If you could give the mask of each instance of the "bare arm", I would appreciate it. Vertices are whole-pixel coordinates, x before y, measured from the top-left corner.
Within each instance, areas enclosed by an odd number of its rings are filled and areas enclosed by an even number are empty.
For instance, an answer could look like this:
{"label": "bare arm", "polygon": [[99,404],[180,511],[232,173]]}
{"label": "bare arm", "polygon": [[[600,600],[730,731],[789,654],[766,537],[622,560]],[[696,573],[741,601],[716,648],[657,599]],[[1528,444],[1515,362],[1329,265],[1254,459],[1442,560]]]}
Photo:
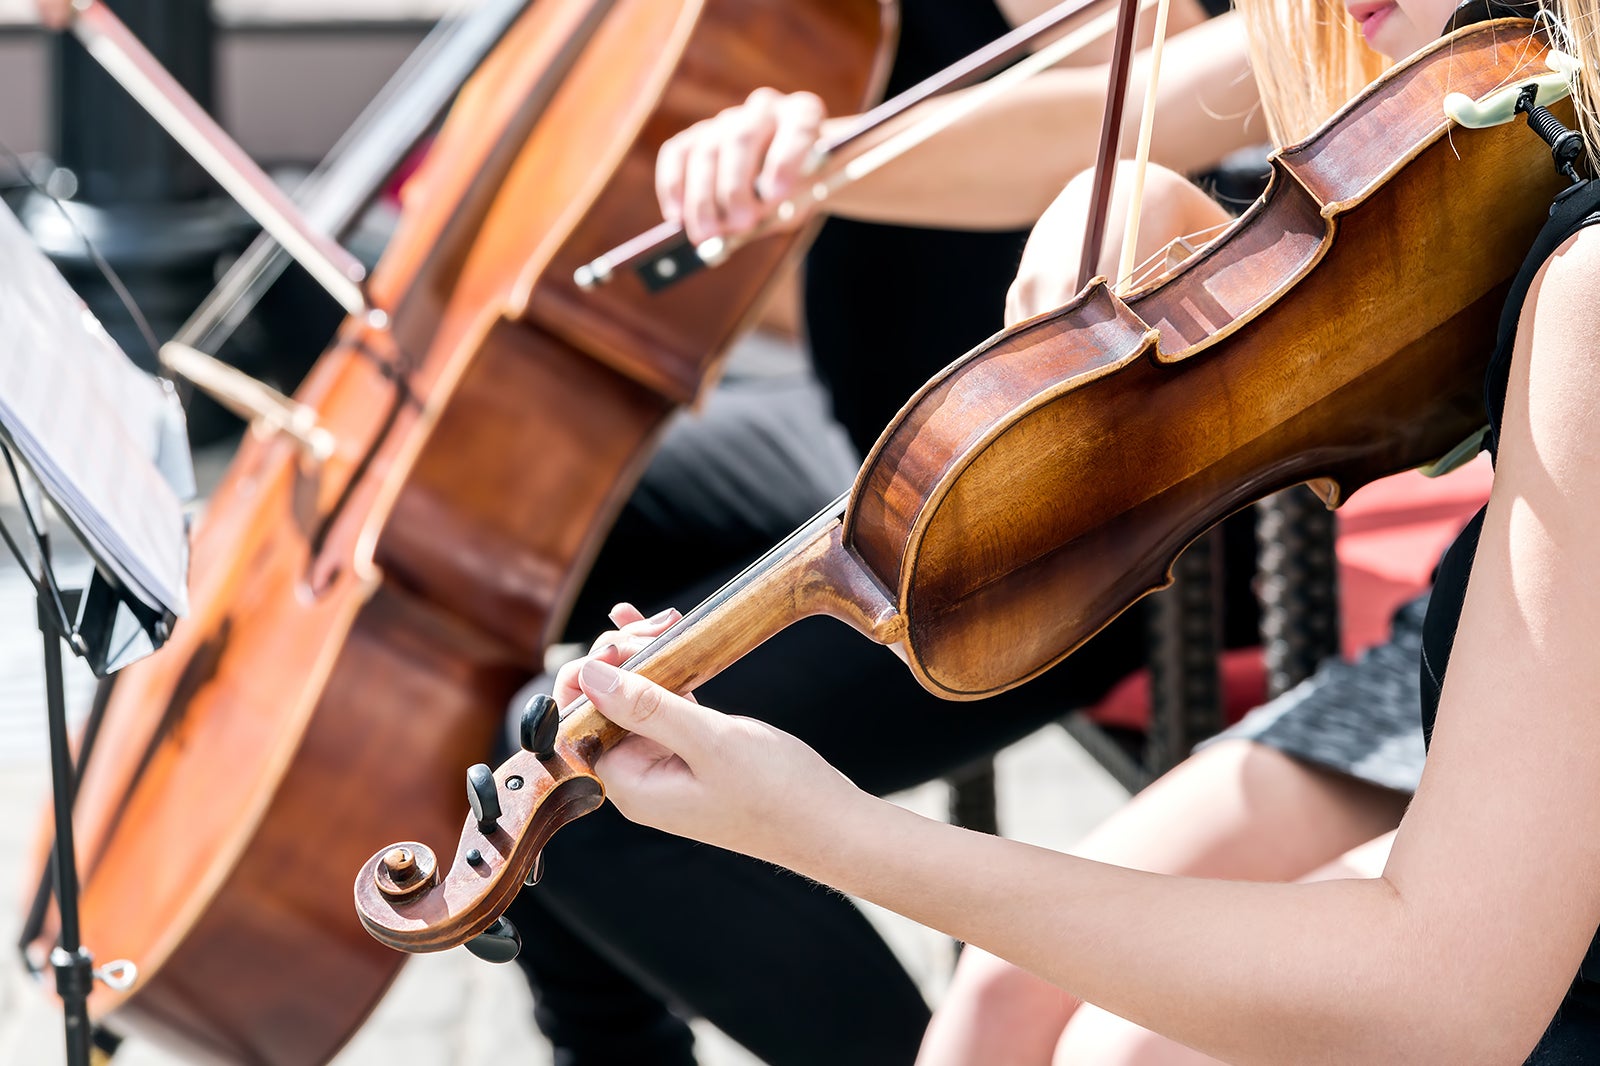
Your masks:
{"label": "bare arm", "polygon": [[930,822],[858,791],[797,740],[757,722],[718,715],[597,662],[582,666],[583,688],[606,714],[637,733],[600,763],[612,797],[629,817],[771,860],[991,950],[1118,1014],[1226,1060],[1248,1063],[1315,1062],[1520,1063],[1553,1014],[1600,920],[1600,720],[1594,709],[1600,674],[1592,639],[1600,630],[1600,601],[1590,587],[1600,568],[1600,498],[1590,488],[1600,461],[1600,380],[1592,371],[1600,343],[1600,305],[1589,290],[1600,271],[1600,233],[1591,229],[1567,244],[1536,285],[1520,327],[1497,476],[1426,773],[1382,878],[1287,885],[1185,879],[1120,869]]}
{"label": "bare arm", "polygon": [[[863,220],[968,229],[1022,228],[1033,223],[1070,177],[1094,163],[1107,80],[1105,67],[1055,68],[992,100],[869,175],[837,191],[823,207],[830,212]],[[782,95],[762,89],[747,102],[682,132],[665,145],[657,164],[657,191],[665,218],[682,219],[693,240],[748,231],[762,214],[762,205],[788,197],[803,185],[804,164],[813,147],[843,125],[825,123],[820,100],[810,94]],[[1231,13],[1181,32],[1169,43],[1159,85],[1160,101],[1152,157],[1177,171],[1204,168],[1236,148],[1266,139],[1254,81],[1249,72],[1244,30],[1237,14]],[[883,130],[873,143],[958,104],[960,93],[929,101]],[[1140,54],[1131,75],[1127,130],[1136,128],[1148,55]]]}
{"label": "bare arm", "polygon": [[[938,135],[836,195],[827,207],[832,213],[870,220],[981,229],[1032,226],[1071,177],[1094,165],[1108,77],[1105,66],[1059,68],[1046,72],[956,122]],[[1213,165],[1229,152],[1267,139],[1255,83],[1250,75],[1243,23],[1234,11],[1177,34],[1168,45],[1160,77],[1151,158],[1175,171],[1197,171]],[[1148,78],[1149,52],[1141,52],[1133,65],[1123,133],[1125,150],[1131,150]],[[915,121],[951,104],[941,98],[911,113],[903,122]]]}

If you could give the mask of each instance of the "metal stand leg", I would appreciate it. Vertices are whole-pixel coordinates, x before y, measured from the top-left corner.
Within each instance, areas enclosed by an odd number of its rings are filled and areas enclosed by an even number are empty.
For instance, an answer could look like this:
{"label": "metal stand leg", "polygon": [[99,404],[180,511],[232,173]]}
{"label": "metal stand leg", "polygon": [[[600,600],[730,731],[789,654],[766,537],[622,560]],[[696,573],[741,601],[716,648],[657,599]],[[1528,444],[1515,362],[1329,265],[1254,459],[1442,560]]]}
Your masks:
{"label": "metal stand leg", "polygon": [[60,914],[61,941],[50,957],[64,1009],[68,1066],[88,1066],[90,1059],[91,1033],[86,1001],[93,981],[92,957],[81,945],[78,916],[78,886],[72,825],[74,779],[66,718],[60,633],[52,617],[51,608],[41,593],[37,617],[43,640],[56,844],[54,858],[55,885]]}

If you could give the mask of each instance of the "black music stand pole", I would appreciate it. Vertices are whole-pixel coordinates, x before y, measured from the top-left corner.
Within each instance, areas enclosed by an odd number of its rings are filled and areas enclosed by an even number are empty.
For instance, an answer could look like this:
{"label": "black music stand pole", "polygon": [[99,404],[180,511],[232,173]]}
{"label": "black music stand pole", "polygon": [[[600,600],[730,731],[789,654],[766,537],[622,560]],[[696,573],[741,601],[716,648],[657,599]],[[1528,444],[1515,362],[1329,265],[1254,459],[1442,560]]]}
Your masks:
{"label": "black music stand pole", "polygon": [[[91,1036],[87,1002],[95,980],[122,991],[138,978],[133,963],[121,960],[97,969],[82,941],[72,818],[77,775],[68,737],[64,691],[62,641],[101,678],[164,644],[187,605],[187,526],[180,498],[192,494],[192,476],[181,413],[173,390],[135,369],[45,258],[13,215],[0,207],[0,458],[16,485],[20,521],[0,523],[0,536],[36,590],[36,618],[43,644],[56,845],[51,860],[61,935],[49,958],[64,1009],[67,1054],[70,1066],[88,1066]],[[81,594],[64,593],[55,571],[45,501],[82,546],[95,566]]]}
{"label": "black music stand pole", "polygon": [[75,608],[104,615],[108,608],[115,611],[115,600],[96,595],[94,604],[74,592],[62,590],[55,576],[49,538],[40,504],[30,501],[30,486],[8,451],[5,455],[38,556],[32,560],[8,531],[4,538],[18,561],[35,585],[37,622],[42,639],[55,841],[49,864],[58,908],[61,935],[49,958],[63,1006],[68,1066],[89,1066],[92,1032],[86,1003],[96,977],[117,988],[125,988],[136,978],[136,968],[124,959],[96,972],[91,954],[81,943],[78,904],[78,882],[72,820],[76,774],[68,732],[61,645],[64,640],[74,653],[94,661],[92,650],[82,633],[110,630],[111,618],[79,616],[76,622],[67,613]]}
{"label": "black music stand pole", "polygon": [[[55,834],[53,862],[55,890],[60,916],[60,941],[49,959],[56,975],[56,985],[64,1010],[68,1066],[89,1066],[90,1026],[86,1001],[93,979],[92,958],[81,945],[78,923],[78,889],[72,821],[74,776],[66,719],[61,642],[71,634],[59,612],[48,596],[45,582],[40,583],[37,595],[37,617],[43,643]],[[48,574],[50,565],[48,534],[39,533],[43,569]]]}

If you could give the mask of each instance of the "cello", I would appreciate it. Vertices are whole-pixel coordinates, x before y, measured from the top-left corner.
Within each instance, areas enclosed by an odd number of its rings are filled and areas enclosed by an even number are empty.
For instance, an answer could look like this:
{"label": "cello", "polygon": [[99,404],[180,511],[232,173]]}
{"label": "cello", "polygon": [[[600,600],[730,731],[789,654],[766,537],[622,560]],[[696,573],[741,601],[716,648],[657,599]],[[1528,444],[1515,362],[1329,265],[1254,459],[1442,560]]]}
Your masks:
{"label": "cello", "polygon": [[[1482,425],[1481,384],[1504,294],[1562,181],[1536,137],[1518,127],[1458,128],[1440,109],[1448,89],[1479,98],[1541,72],[1545,49],[1525,19],[1499,19],[1457,30],[1392,70],[1305,141],[1275,154],[1268,192],[1218,239],[1160,280],[1120,296],[1098,279],[1064,307],[1000,334],[929,381],[886,429],[848,493],[625,664],[671,690],[689,690],[796,619],[826,614],[895,649],[926,688],[952,699],[975,700],[1022,683],[1060,660],[1135,600],[1164,584],[1179,550],[1227,514],[1274,491],[1308,481],[1331,506],[1368,481],[1439,457]],[[380,848],[357,873],[353,895],[364,925],[376,939],[404,951],[437,951],[480,935],[503,936],[498,916],[560,826],[600,805],[604,792],[593,763],[623,735],[584,699],[559,712],[546,697],[524,711],[521,752],[473,783],[470,814],[444,860],[416,838]]]}
{"label": "cello", "polygon": [[[190,616],[162,652],[119,675],[76,803],[82,937],[104,955],[136,961],[142,976],[130,991],[96,988],[89,1005],[96,1019],[217,1059],[296,1064],[328,1060],[378,1001],[401,960],[368,940],[349,914],[347,870],[379,838],[422,819],[447,832],[461,765],[487,750],[507,702],[560,627],[587,567],[666,418],[701,393],[723,348],[752,314],[772,274],[800,248],[792,236],[751,246],[732,269],[687,282],[670,300],[646,300],[642,285],[585,295],[569,280],[583,250],[627,235],[646,221],[654,157],[665,136],[768,85],[816,91],[840,111],[863,107],[880,87],[893,12],[885,0],[541,0],[519,18],[463,91],[425,167],[410,184],[399,228],[361,296],[378,314],[351,317],[296,395],[331,447],[310,450],[283,436],[249,436],[212,499],[193,543]],[[56,937],[48,923],[27,949],[41,959]]]}

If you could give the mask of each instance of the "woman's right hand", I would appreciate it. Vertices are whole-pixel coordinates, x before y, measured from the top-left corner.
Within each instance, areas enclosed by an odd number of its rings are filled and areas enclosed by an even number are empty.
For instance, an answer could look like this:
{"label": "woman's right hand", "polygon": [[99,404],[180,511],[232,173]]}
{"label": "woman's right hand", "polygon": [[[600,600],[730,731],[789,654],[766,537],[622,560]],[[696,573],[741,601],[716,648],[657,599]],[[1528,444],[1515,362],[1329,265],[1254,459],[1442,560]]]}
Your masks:
{"label": "woman's right hand", "polygon": [[807,174],[815,148],[821,142],[826,111],[822,99],[809,91],[784,94],[768,87],[753,91],[746,101],[682,131],[663,145],[656,164],[656,190],[664,219],[681,222],[690,240],[697,244],[714,237],[746,234],[764,222],[771,228],[787,228],[799,224],[801,211],[786,219],[768,218],[766,207],[787,199]]}

